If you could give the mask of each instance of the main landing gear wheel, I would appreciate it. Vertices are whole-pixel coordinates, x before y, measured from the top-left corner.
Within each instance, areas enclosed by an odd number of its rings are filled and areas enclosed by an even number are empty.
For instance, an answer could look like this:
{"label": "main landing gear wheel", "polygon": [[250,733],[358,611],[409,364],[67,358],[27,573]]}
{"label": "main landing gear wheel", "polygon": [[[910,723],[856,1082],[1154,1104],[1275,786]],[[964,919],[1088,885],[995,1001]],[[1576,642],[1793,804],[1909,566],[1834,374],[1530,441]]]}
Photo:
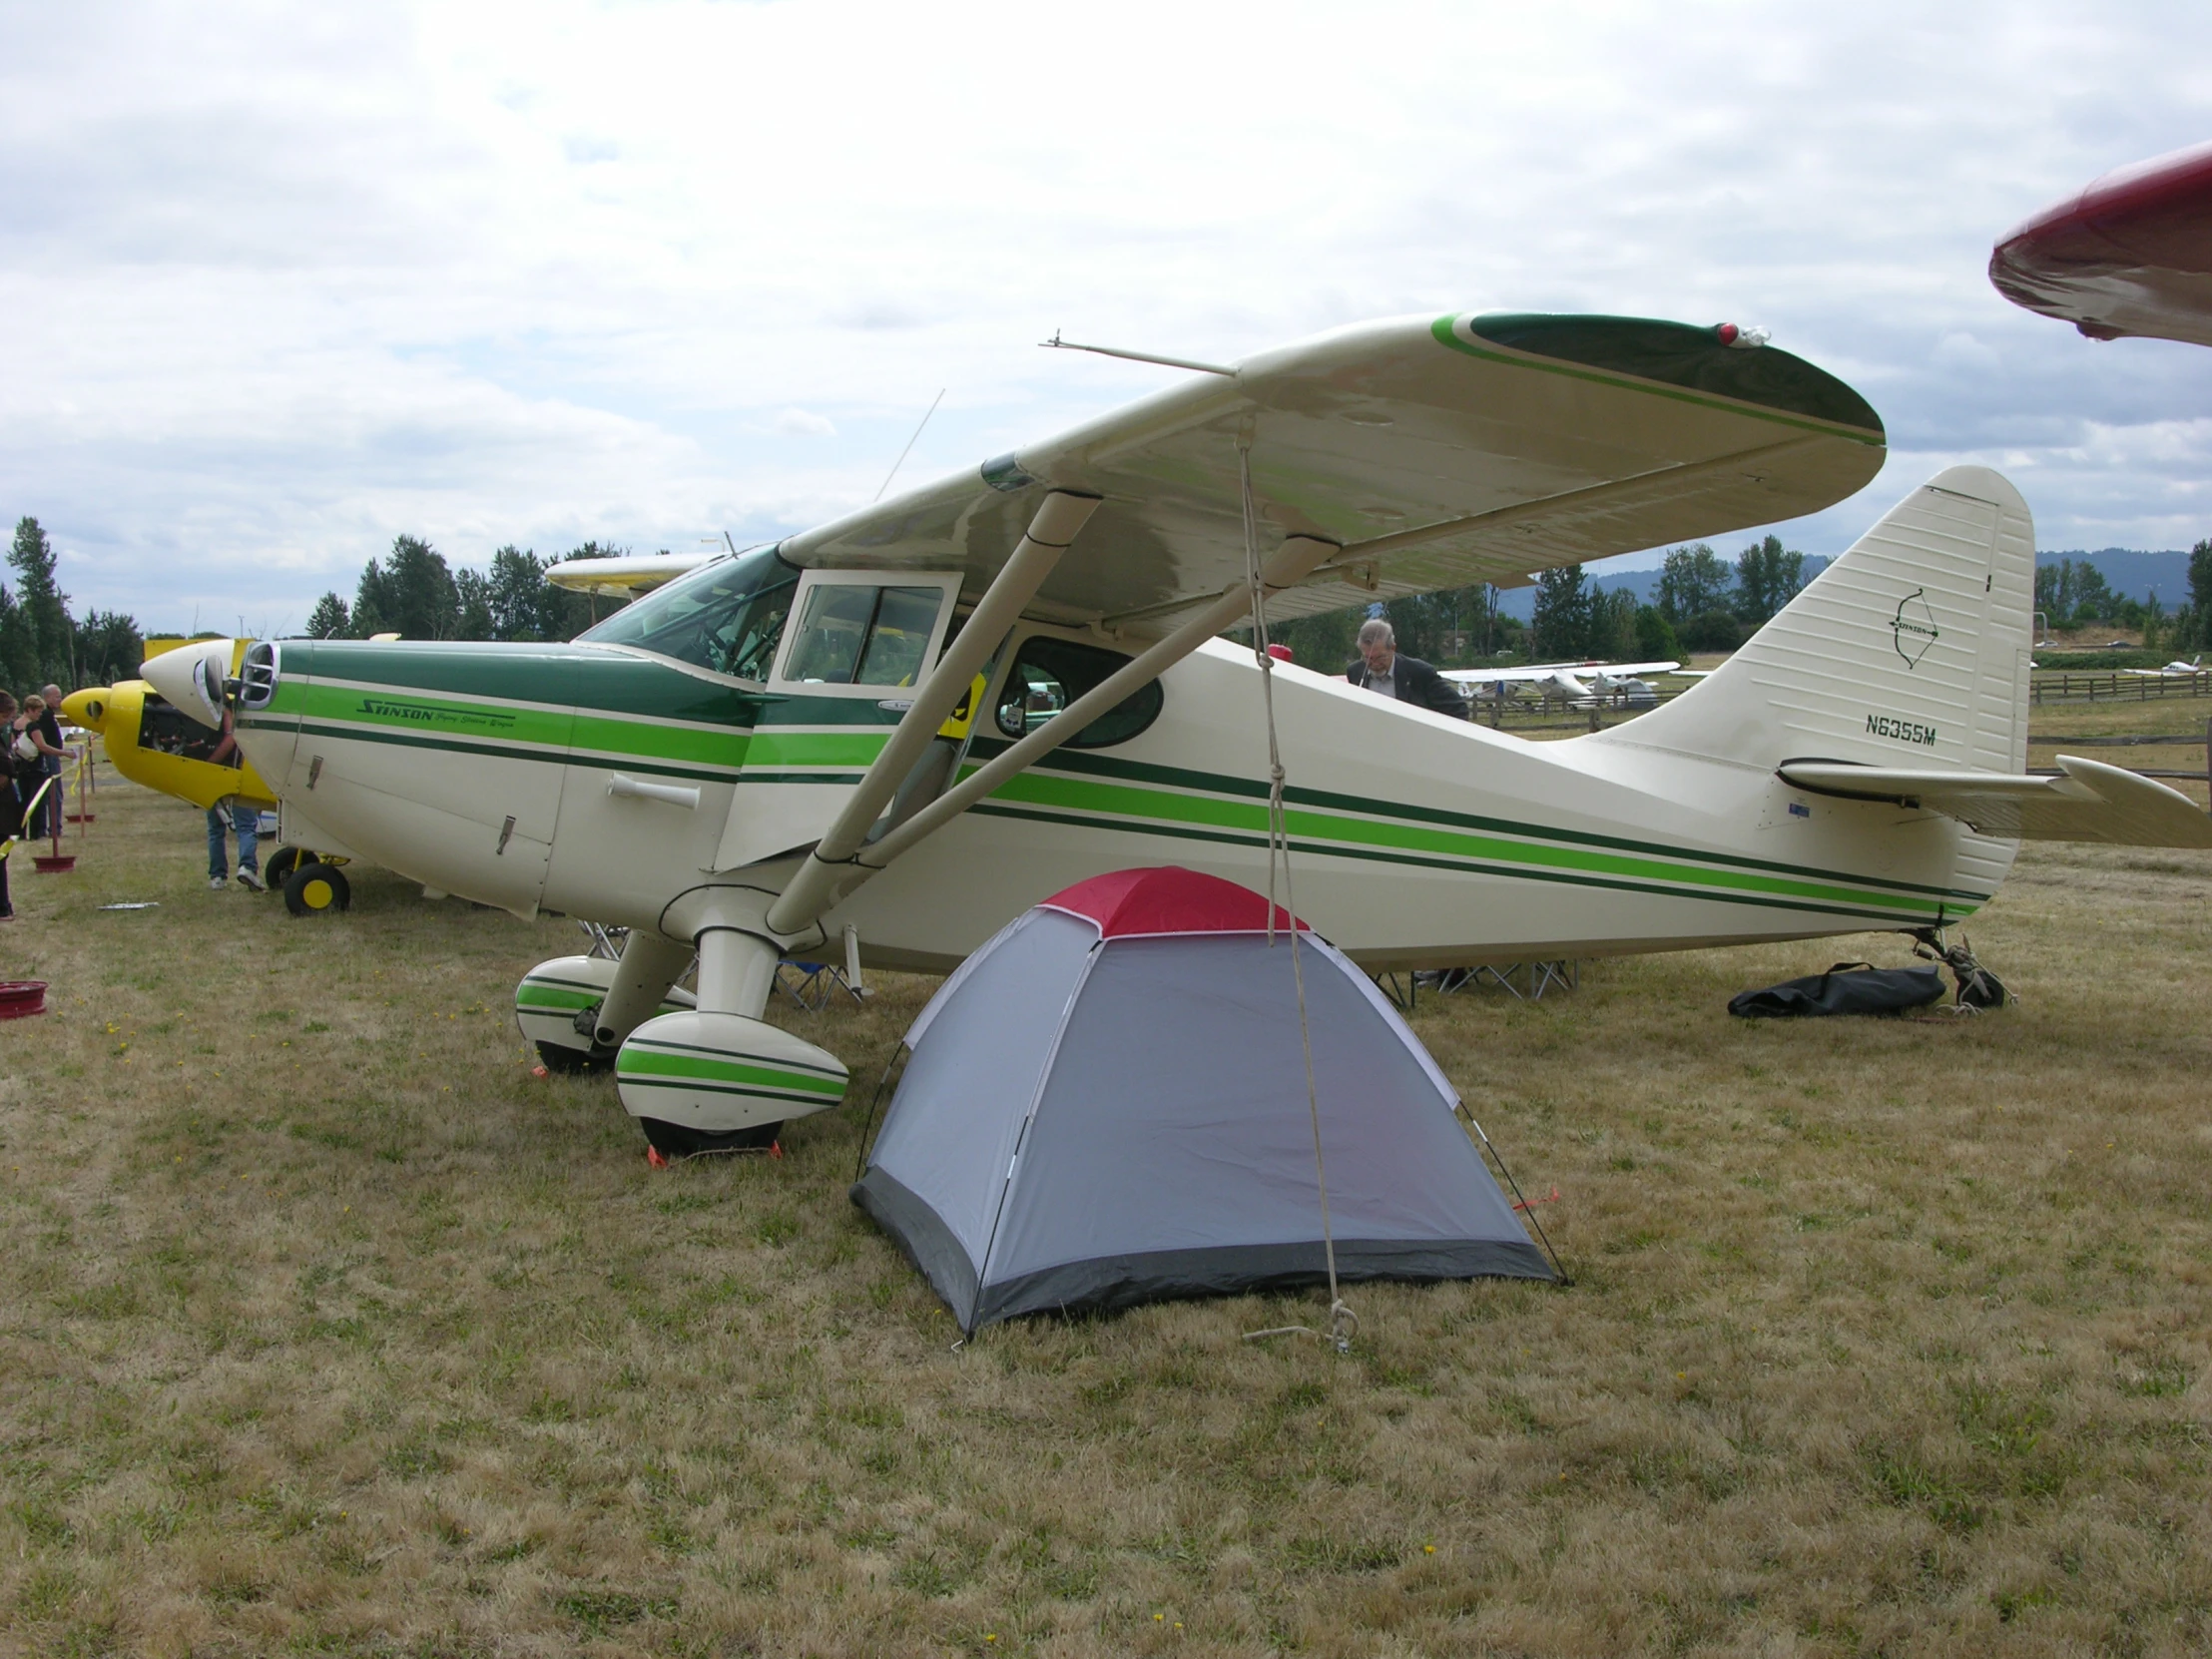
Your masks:
{"label": "main landing gear wheel", "polygon": [[264,878],[270,886],[280,890],[291,874],[303,864],[311,860],[311,855],[306,849],[295,846],[281,846],[267,859],[264,868]]}
{"label": "main landing gear wheel", "polygon": [[295,868],[283,882],[283,895],[287,909],[296,917],[349,908],[350,899],[349,882],[336,868],[318,861],[308,861]]}
{"label": "main landing gear wheel", "polygon": [[708,1154],[765,1150],[775,1147],[784,1124],[780,1121],[727,1132],[706,1132],[661,1120],[641,1118],[639,1122],[647,1137],[651,1150],[666,1161]]}
{"label": "main landing gear wheel", "polygon": [[611,1047],[602,1052],[587,1051],[540,1039],[535,1045],[542,1063],[549,1072],[572,1075],[607,1073],[613,1068],[616,1050]]}

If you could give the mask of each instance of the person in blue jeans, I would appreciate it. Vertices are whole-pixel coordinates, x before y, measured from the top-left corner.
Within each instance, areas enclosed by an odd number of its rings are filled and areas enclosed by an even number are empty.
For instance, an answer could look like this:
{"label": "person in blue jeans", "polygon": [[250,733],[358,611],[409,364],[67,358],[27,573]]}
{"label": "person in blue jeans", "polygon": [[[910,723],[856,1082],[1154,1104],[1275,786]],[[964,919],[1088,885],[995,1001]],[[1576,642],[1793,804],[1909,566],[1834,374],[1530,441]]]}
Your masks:
{"label": "person in blue jeans", "polygon": [[[207,811],[210,890],[224,890],[229,880],[227,830],[236,833],[239,845],[237,876],[240,885],[257,892],[266,890],[260,877],[257,849],[259,811],[234,797],[218,803]],[[237,767],[242,763],[235,737],[234,713],[226,708],[221,740],[209,757],[210,763]]]}

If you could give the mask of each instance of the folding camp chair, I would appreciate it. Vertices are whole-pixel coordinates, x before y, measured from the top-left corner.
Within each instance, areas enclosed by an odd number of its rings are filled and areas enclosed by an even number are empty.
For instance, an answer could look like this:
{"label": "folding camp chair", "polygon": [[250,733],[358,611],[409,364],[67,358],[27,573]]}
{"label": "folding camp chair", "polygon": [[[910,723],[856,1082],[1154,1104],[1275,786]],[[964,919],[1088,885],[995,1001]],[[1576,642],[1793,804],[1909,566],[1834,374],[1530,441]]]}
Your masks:
{"label": "folding camp chair", "polygon": [[833,964],[785,958],[778,963],[776,984],[800,1007],[810,1012],[822,1012],[840,990],[851,997],[855,1005],[863,1001],[863,992],[848,981],[844,972]]}

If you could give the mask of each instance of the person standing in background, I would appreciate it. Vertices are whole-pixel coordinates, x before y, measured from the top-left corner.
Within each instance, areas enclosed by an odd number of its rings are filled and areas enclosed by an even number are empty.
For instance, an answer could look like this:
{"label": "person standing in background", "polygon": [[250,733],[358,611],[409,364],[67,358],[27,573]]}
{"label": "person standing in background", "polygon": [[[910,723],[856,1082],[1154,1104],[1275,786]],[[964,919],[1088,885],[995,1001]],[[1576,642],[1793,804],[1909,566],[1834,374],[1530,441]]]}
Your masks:
{"label": "person standing in background", "polygon": [[26,794],[44,780],[52,780],[28,833],[30,838],[45,838],[59,835],[65,823],[62,776],[67,753],[63,745],[59,722],[59,712],[62,696],[58,685],[46,685],[37,698],[26,700],[26,706],[38,704],[38,718],[27,728],[39,753],[38,775],[30,781]]}
{"label": "person standing in background", "polygon": [[[240,885],[257,892],[266,890],[258,871],[257,838],[260,812],[233,797],[218,802],[207,811],[210,889],[221,891],[227,886],[229,878],[227,829],[236,833],[239,845],[237,875]],[[235,712],[225,707],[221,739],[208,757],[209,763],[237,768],[243,763],[235,735]]]}
{"label": "person standing in background", "polygon": [[1467,719],[1467,705],[1456,689],[1429,664],[1397,652],[1392,624],[1382,618],[1372,618],[1362,624],[1357,641],[1362,658],[1349,666],[1346,677],[1351,684],[1393,700],[1410,703],[1454,718]]}
{"label": "person standing in background", "polygon": [[[18,707],[12,695],[0,690],[0,846],[10,842],[20,831],[22,824],[22,803],[16,788],[18,761],[15,751],[20,732]],[[9,896],[8,879],[9,858],[0,854],[0,920],[13,919],[14,914]]]}

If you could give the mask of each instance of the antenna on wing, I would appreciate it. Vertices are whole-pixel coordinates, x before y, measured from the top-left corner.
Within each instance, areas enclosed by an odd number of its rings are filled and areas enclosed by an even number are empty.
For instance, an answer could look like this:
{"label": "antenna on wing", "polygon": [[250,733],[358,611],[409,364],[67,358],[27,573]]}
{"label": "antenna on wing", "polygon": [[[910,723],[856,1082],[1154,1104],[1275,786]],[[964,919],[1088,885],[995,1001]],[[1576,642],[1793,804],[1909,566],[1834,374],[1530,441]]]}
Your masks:
{"label": "antenna on wing", "polygon": [[879,501],[902,464],[945,393],[945,387],[939,391],[902,450],[873,499]]}
{"label": "antenna on wing", "polygon": [[1106,346],[1065,341],[1057,329],[1052,338],[1038,343],[1041,347],[1083,351],[1152,364],[1233,377],[1237,371],[1231,367],[1194,360]]}

